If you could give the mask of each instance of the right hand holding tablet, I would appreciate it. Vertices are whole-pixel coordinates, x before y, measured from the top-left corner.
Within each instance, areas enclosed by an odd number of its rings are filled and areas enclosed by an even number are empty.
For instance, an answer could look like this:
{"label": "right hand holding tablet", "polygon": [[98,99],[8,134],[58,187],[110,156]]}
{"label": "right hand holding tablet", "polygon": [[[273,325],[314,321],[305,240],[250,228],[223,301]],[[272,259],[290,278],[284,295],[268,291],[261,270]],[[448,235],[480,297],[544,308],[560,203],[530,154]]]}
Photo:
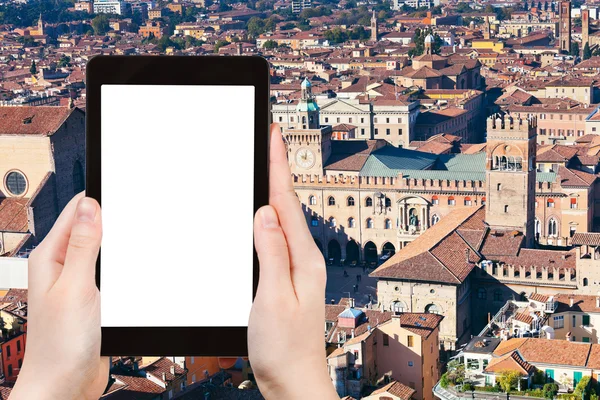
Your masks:
{"label": "right hand holding tablet", "polygon": [[254,227],[256,248],[260,263],[260,279],[250,318],[248,336],[251,366],[261,392],[266,399],[304,399],[308,397],[325,400],[338,398],[327,372],[324,339],[326,269],[324,260],[311,235],[293,187],[284,143],[277,124],[271,126],[270,161],[270,205],[260,208],[255,217]]}

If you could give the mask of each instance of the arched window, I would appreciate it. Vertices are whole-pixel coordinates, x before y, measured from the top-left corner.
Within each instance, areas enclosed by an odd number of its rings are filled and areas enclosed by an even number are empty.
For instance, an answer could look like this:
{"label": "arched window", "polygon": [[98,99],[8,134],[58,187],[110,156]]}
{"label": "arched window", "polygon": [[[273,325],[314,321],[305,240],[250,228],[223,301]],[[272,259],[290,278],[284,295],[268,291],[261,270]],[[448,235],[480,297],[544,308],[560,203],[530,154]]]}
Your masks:
{"label": "arched window", "polygon": [[348,220],[348,227],[351,228],[355,228],[355,219],[352,217],[351,216]]}
{"label": "arched window", "polygon": [[499,289],[495,289],[493,295],[493,300],[496,302],[502,302],[503,300],[503,295],[501,290]]}
{"label": "arched window", "polygon": [[331,195],[328,199],[328,205],[330,206],[334,206],[335,204],[335,198],[332,196]]}
{"label": "arched window", "polygon": [[495,156],[494,159],[494,169],[499,169],[500,165],[500,158],[497,156]]}
{"label": "arched window", "polygon": [[77,194],[81,192],[85,189],[85,179],[82,165],[80,161],[76,160],[74,165],[73,172],[73,182],[74,194]]}
{"label": "arched window", "polygon": [[335,218],[333,217],[332,216],[329,220],[330,227],[336,227],[336,225],[337,223]]}
{"label": "arched window", "polygon": [[485,300],[487,297],[487,293],[485,289],[486,288],[479,288],[477,292],[477,298],[481,300]]}
{"label": "arched window", "polygon": [[365,206],[367,207],[371,207],[373,206],[373,202],[371,197],[367,197],[365,200]]}
{"label": "arched window", "polygon": [[506,156],[502,156],[500,159],[500,169],[503,170],[507,169],[507,164],[508,164]]}
{"label": "arched window", "polygon": [[391,199],[387,197],[385,199],[385,207],[389,207],[387,208],[391,207]]}
{"label": "arched window", "polygon": [[309,196],[309,205],[315,205],[317,204],[316,197],[314,195],[310,195],[312,196]]}
{"label": "arched window", "polygon": [[435,213],[432,217],[432,218],[431,222],[432,226],[438,223],[440,219],[438,215],[436,214]]}
{"label": "arched window", "polygon": [[583,286],[588,286],[588,278],[583,278]]}
{"label": "arched window", "polygon": [[370,218],[368,218],[366,222],[366,228],[368,229],[372,229],[373,227],[373,220]]}
{"label": "arched window", "polygon": [[440,314],[441,311],[437,305],[433,304],[428,304],[425,308],[425,313]]}
{"label": "arched window", "polygon": [[385,225],[385,229],[392,229],[392,223],[390,219],[386,219],[385,222],[384,227]]}
{"label": "arched window", "polygon": [[404,303],[401,301],[394,301],[392,304],[392,311],[395,312],[404,312],[406,307]]}
{"label": "arched window", "polygon": [[515,170],[515,160],[513,156],[509,156],[508,159],[508,169],[511,170]]}
{"label": "arched window", "polygon": [[349,198],[348,196],[347,202],[347,206],[353,206],[355,205],[355,201],[353,197],[351,195]]}
{"label": "arched window", "polygon": [[553,218],[551,218],[548,223],[548,229],[547,236],[557,236],[557,221]]}
{"label": "arched window", "polygon": [[522,171],[522,158],[520,157],[516,157],[515,161],[516,165],[516,170],[520,171],[521,169]]}

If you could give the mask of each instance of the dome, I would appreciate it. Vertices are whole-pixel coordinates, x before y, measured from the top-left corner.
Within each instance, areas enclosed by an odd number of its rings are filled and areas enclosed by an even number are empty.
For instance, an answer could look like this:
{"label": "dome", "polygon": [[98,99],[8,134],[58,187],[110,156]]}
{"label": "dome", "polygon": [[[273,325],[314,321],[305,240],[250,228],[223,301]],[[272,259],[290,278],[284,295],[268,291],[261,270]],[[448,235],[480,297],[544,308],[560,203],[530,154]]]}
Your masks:
{"label": "dome", "polygon": [[302,88],[305,89],[303,88],[308,88],[312,86],[310,82],[309,82],[307,78],[305,78],[301,85]]}
{"label": "dome", "polygon": [[427,43],[432,43],[434,42],[434,38],[433,35],[429,34],[428,34],[425,39],[424,42]]}

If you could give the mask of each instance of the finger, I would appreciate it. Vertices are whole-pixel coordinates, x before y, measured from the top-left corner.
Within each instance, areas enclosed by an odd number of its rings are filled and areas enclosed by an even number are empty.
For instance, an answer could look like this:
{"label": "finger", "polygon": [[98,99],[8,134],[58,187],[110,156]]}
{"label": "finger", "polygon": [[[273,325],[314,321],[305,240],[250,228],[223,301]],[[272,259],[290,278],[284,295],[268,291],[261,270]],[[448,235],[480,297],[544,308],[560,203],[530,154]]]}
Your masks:
{"label": "finger", "polygon": [[53,285],[60,274],[63,266],[68,242],[77,204],[84,196],[83,192],[75,196],[64,208],[51,230],[44,239],[30,255],[28,265],[28,287],[30,291],[30,295],[40,292],[45,292]]}
{"label": "finger", "polygon": [[264,206],[257,211],[254,223],[255,246],[259,260],[260,268],[260,275],[258,291],[261,296],[272,296],[276,298],[282,295],[292,294],[295,295],[291,280],[289,256],[287,243],[276,212],[274,208],[270,206]]}
{"label": "finger", "polygon": [[87,197],[81,199],[77,205],[75,215],[67,248],[64,266],[59,281],[65,280],[70,285],[77,285],[81,287],[90,287],[86,285],[95,285],[95,267],[102,236],[101,217],[100,207],[96,200]]}
{"label": "finger", "polygon": [[304,214],[301,209],[298,199],[294,191],[284,143],[278,125],[274,124],[271,129],[270,166],[270,203],[276,210],[279,216],[281,225],[288,244],[291,263],[292,282],[298,295],[305,293],[309,296],[315,296],[317,291],[321,291],[320,285],[315,285],[315,275],[318,277],[324,274],[324,261],[309,231]]}

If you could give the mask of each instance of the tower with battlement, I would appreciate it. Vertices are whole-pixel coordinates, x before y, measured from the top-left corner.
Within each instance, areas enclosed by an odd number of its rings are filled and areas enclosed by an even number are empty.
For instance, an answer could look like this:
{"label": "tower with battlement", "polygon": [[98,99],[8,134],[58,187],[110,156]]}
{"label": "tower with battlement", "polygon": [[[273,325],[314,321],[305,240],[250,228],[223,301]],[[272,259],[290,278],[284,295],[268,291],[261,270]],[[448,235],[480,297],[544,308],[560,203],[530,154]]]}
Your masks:
{"label": "tower with battlement", "polygon": [[514,118],[509,115],[494,115],[487,120],[487,143],[486,150],[487,154],[486,171],[486,222],[492,229],[501,230],[515,230],[520,231],[525,235],[527,247],[532,247],[535,239],[534,227],[535,215],[535,191],[536,173],[535,169],[537,120],[533,117],[524,119]]}
{"label": "tower with battlement", "polygon": [[560,43],[559,47],[561,52],[566,53],[570,53],[571,49],[571,4],[570,0],[565,1],[560,1],[560,32],[559,39]]}

